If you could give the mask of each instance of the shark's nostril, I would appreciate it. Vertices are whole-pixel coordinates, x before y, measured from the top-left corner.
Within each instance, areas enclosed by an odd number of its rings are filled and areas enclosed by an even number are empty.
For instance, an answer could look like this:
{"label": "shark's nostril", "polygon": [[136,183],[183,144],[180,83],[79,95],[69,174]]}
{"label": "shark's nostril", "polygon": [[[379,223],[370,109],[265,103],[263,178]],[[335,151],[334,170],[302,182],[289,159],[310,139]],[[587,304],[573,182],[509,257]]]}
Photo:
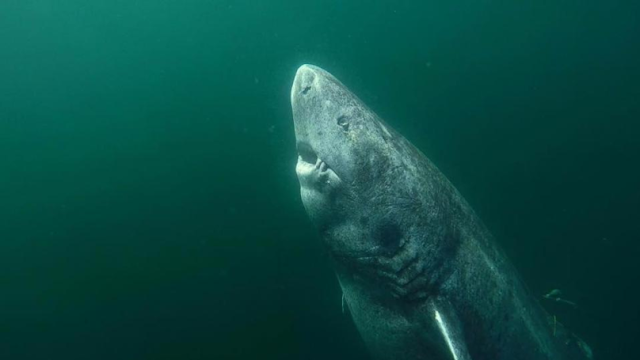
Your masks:
{"label": "shark's nostril", "polygon": [[308,86],[304,87],[302,91],[300,92],[304,95],[306,95],[309,91],[310,89],[311,91],[311,86]]}

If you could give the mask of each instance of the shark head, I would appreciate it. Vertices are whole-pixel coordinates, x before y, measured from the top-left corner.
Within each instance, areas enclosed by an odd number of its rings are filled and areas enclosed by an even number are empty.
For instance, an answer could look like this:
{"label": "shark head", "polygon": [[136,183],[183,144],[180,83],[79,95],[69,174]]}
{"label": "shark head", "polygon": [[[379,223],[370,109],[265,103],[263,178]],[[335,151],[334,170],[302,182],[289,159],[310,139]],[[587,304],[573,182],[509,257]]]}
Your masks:
{"label": "shark head", "polygon": [[297,71],[291,94],[291,99],[298,154],[296,170],[300,182],[302,200],[311,219],[323,230],[357,216],[356,203],[362,204],[364,197],[361,191],[365,182],[371,183],[377,179],[371,179],[376,169],[386,168],[381,157],[386,152],[384,138],[389,135],[373,113],[353,94],[333,76],[321,68],[310,65],[303,65]]}
{"label": "shark head", "polygon": [[297,71],[291,94],[291,100],[299,160],[297,166],[297,171],[303,189],[322,191],[326,184],[332,185],[329,190],[345,182],[353,182],[361,172],[366,170],[361,167],[359,151],[367,146],[361,143],[365,139],[362,135],[369,136],[376,132],[368,127],[375,124],[374,114],[368,110],[364,104],[333,76],[319,67],[304,64]]}
{"label": "shark head", "polygon": [[438,244],[445,235],[438,218],[446,215],[441,210],[442,196],[451,193],[449,184],[435,167],[411,144],[387,125],[336,78],[321,68],[304,64],[297,71],[291,92],[291,100],[298,155],[296,170],[299,179],[303,204],[311,220],[315,223],[332,255],[339,258],[368,259],[383,256],[391,258],[409,244],[415,248],[430,249],[429,245],[424,245],[424,234],[430,230],[430,244]]}

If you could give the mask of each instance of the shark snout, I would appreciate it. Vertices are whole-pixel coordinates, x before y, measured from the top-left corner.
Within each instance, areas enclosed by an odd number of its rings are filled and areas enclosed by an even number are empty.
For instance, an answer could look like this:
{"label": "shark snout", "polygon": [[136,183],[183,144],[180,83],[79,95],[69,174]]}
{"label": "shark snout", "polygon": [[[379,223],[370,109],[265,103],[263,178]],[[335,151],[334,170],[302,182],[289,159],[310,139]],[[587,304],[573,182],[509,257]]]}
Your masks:
{"label": "shark snout", "polygon": [[291,101],[292,105],[295,105],[296,101],[299,97],[303,97],[309,94],[316,85],[317,75],[317,70],[315,66],[306,64],[299,67],[296,74],[292,88],[291,95]]}

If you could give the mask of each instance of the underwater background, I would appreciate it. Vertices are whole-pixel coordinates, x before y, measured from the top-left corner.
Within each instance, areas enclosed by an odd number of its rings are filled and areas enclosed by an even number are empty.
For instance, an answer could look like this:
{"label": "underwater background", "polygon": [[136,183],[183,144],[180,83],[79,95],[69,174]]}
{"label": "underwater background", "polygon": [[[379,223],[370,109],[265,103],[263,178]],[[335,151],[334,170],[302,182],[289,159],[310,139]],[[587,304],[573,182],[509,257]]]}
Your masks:
{"label": "underwater background", "polygon": [[[468,1],[386,1],[2,0],[0,4],[0,359],[368,359],[367,353],[348,315],[341,312],[341,292],[321,243],[301,204],[295,169],[296,156],[288,92],[298,65],[311,62],[333,73],[383,118],[418,147],[444,172],[480,215],[545,308],[590,344],[597,359],[640,359],[638,343],[640,264],[640,3],[632,1]],[[541,299],[550,289],[561,289],[565,297],[579,304],[575,309]]]}

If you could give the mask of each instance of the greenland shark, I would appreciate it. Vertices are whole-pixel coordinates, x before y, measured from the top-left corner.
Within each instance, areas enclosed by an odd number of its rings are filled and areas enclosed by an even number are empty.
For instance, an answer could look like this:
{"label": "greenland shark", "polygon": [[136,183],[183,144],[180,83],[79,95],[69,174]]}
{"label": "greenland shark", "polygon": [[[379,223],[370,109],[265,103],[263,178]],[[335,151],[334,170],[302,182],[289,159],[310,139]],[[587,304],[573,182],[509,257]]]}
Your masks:
{"label": "greenland shark", "polygon": [[460,360],[557,360],[590,358],[587,346],[546,313],[527,289],[484,225],[461,195],[429,159],[381,119],[331,74],[317,66],[303,65],[297,71],[291,92],[291,100],[298,157],[296,168],[304,208],[317,229],[331,259],[343,292],[343,300],[372,357],[381,360],[447,359]]}

